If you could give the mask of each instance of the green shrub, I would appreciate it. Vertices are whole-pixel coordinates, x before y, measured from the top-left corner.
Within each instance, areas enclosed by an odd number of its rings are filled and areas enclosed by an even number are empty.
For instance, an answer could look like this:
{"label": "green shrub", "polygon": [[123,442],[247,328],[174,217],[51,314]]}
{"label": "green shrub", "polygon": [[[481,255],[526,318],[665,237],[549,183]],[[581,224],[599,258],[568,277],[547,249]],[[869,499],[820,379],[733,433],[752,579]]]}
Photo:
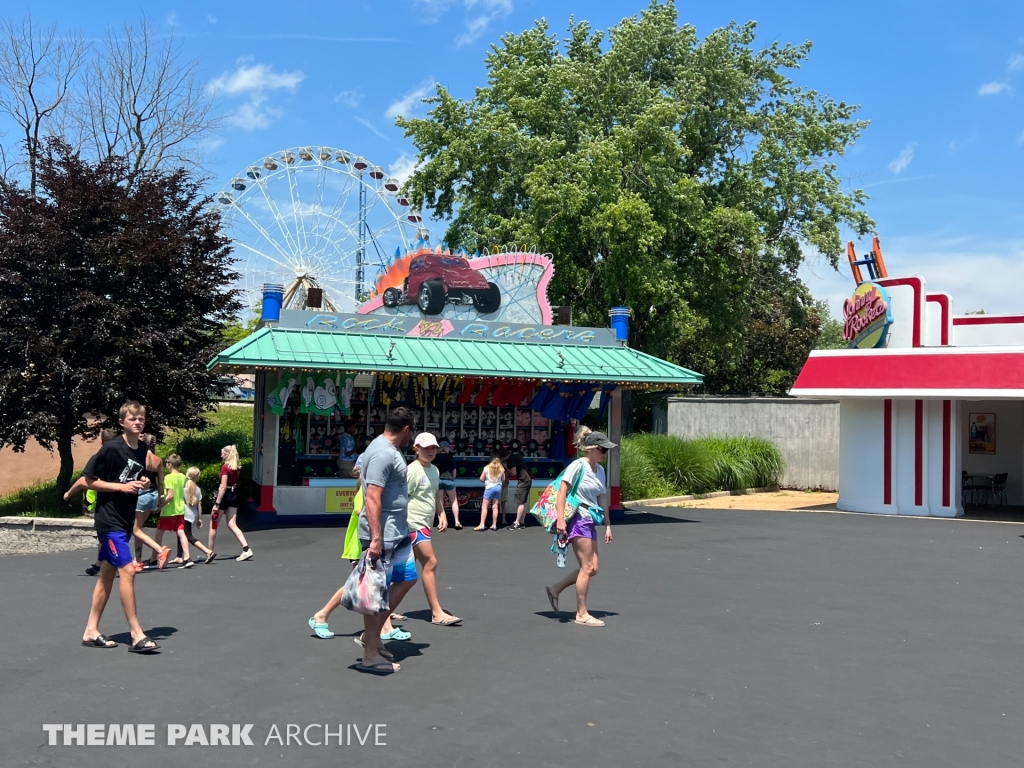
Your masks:
{"label": "green shrub", "polygon": [[207,415],[208,425],[204,431],[191,430],[169,433],[158,449],[158,453],[164,457],[177,452],[184,461],[197,466],[204,464],[217,462],[219,467],[221,451],[227,445],[236,445],[241,459],[252,455],[253,443],[253,411],[251,406],[221,406]]}
{"label": "green shrub", "polygon": [[[53,517],[80,517],[83,513],[81,494],[67,503],[58,501],[56,495],[56,480],[51,480],[22,489],[0,499],[0,516]],[[79,472],[72,477],[72,482],[78,478]]]}
{"label": "green shrub", "polygon": [[663,497],[677,495],[672,484],[660,475],[654,464],[636,441],[629,439],[621,441],[621,493],[623,499],[634,500]]}
{"label": "green shrub", "polygon": [[723,490],[742,490],[747,488],[777,485],[783,473],[784,462],[776,446],[768,440],[746,437],[708,437],[689,440],[667,435],[635,434],[622,440],[622,490],[624,499],[654,498],[660,496],[700,494]]}

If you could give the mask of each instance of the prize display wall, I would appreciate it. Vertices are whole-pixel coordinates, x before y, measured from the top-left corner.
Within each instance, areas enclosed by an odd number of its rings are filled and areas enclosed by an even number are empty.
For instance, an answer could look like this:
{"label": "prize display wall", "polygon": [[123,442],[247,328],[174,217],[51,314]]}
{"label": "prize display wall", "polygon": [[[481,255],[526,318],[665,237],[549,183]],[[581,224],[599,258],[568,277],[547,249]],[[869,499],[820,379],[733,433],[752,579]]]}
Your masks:
{"label": "prize display wall", "polygon": [[[299,372],[281,375],[279,411],[277,486],[355,487],[338,460],[358,456],[370,441],[383,432],[388,413],[400,405],[412,410],[415,420],[414,435],[426,431],[450,443],[455,462],[456,482],[460,507],[479,509],[483,486],[478,477],[495,449],[507,448],[522,454],[533,478],[535,494],[561,471],[567,458],[566,434],[572,435],[571,423],[554,422],[531,407],[542,385],[535,381],[508,379],[477,379],[451,376],[375,375],[330,374],[332,381],[324,388],[323,377]],[[318,390],[336,396],[329,407],[316,408]],[[408,461],[414,458],[411,440],[405,451]],[[585,397],[592,401],[593,393],[587,386]]]}

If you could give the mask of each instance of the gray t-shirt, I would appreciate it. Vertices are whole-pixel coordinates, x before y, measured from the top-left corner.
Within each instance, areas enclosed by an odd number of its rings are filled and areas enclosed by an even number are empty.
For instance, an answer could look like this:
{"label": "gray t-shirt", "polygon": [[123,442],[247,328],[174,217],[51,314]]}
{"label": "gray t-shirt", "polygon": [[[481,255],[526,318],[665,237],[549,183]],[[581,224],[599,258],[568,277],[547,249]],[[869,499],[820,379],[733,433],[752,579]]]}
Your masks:
{"label": "gray t-shirt", "polygon": [[[362,481],[366,486],[374,485],[382,488],[381,503],[381,523],[382,537],[384,541],[393,541],[401,539],[408,535],[407,516],[408,499],[407,482],[407,465],[402,455],[385,436],[381,435],[371,442],[362,456]],[[365,513],[360,516],[358,533],[361,540],[370,540],[370,532],[368,522]]]}

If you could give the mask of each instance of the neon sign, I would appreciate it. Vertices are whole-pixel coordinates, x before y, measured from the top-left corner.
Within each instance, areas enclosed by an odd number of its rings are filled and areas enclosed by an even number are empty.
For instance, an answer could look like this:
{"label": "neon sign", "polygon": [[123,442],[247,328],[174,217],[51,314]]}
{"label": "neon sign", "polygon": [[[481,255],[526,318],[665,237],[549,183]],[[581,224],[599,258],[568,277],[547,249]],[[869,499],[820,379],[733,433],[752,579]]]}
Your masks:
{"label": "neon sign", "polygon": [[888,294],[882,286],[868,281],[860,284],[851,297],[844,302],[843,309],[844,324],[843,337],[849,348],[867,349],[885,346],[889,328],[893,321]]}

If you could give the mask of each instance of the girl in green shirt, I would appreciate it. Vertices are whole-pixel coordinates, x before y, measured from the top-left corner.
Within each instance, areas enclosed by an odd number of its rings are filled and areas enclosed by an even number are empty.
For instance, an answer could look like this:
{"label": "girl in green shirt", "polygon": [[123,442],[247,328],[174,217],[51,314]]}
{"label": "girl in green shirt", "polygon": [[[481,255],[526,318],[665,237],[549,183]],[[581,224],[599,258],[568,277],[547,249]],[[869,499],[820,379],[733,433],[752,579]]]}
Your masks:
{"label": "girl in green shirt", "polygon": [[447,527],[439,486],[439,472],[432,462],[437,453],[438,443],[434,435],[424,432],[417,436],[414,443],[416,458],[408,467],[407,474],[408,508],[407,521],[415,556],[421,568],[421,580],[431,611],[433,625],[452,626],[460,623],[461,619],[445,612],[442,608],[437,597],[436,577],[437,559],[431,543],[431,529],[436,514],[439,520],[438,530],[443,532]]}

